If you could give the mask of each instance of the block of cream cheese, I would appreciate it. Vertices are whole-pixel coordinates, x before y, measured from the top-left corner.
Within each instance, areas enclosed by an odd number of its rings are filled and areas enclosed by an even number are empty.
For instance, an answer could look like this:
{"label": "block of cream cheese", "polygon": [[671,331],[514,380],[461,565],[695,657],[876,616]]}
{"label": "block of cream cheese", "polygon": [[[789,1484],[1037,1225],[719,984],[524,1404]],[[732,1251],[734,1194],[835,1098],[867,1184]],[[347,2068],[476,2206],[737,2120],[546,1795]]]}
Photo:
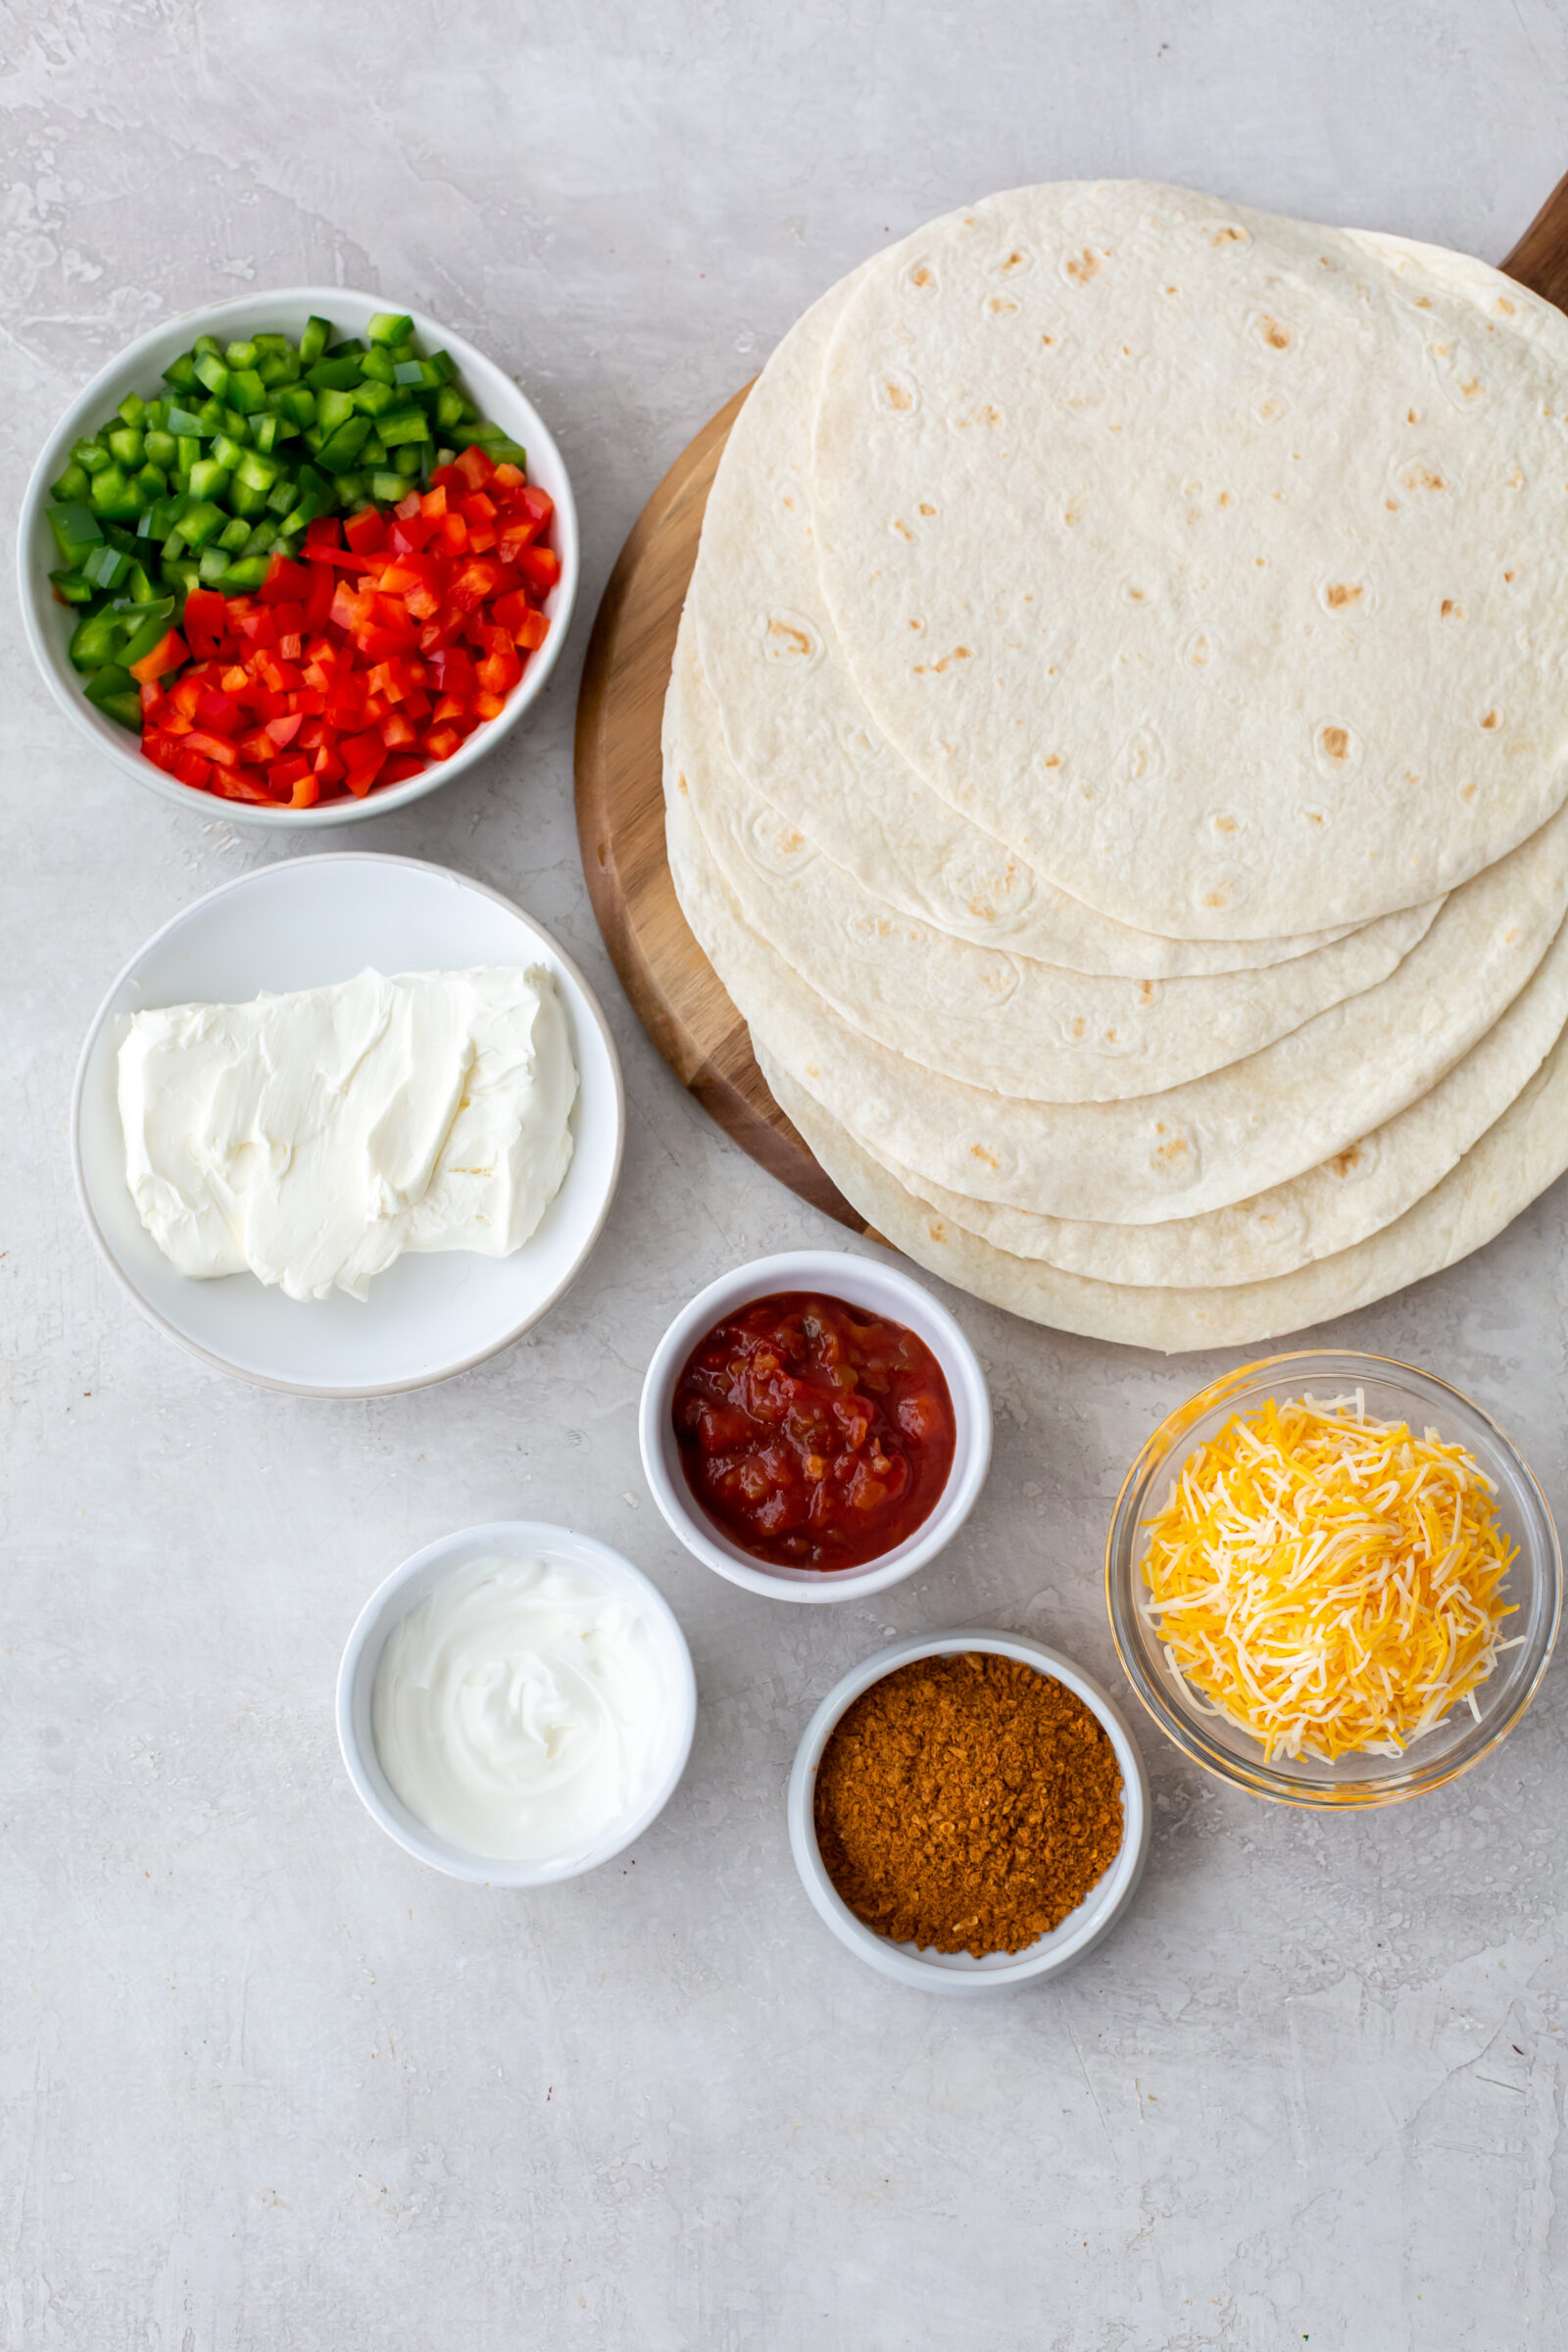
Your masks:
{"label": "block of cream cheese", "polygon": [[368,969],[348,982],[230,1005],[193,1004],[137,1012],[119,1053],[119,1098],[129,1189],[147,1231],[181,1274],[204,1279],[248,1270],[297,1300],[323,1298],[336,1287],[364,1300],[369,1281],[405,1251],[463,1250],[506,1256],[529,1239],[564,1180],[573,1148],[568,1122],[578,1084],[562,1004],[549,970],[541,966],[382,976]]}

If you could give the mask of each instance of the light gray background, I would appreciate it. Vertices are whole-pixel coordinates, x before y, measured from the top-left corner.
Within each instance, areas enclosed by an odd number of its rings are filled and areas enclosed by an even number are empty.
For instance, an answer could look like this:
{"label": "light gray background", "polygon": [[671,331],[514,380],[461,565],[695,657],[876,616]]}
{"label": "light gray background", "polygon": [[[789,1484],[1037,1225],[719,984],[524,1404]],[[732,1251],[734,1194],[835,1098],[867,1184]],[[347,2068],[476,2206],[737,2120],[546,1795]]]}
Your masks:
{"label": "light gray background", "polygon": [[[598,942],[579,871],[569,797],[573,694],[594,605],[617,547],[662,469],[814,295],[884,241],[974,195],[1035,177],[1123,173],[1190,180],[1266,206],[1502,254],[1568,163],[1568,11],[1545,0],[1324,0],[1053,6],[1014,0],[484,6],[442,0],[13,0],[0,21],[4,479],[9,502],[67,397],[128,337],[182,307],[275,282],[344,282],[422,305],[515,371],[559,434],[579,490],[586,586],[573,642],[543,706],[493,760],[423,806],[335,840],[443,860],[511,892],[561,936],[601,991],[623,1051],[632,1123],[620,1199],[593,1265],[531,1342],[440,1391],[330,1407],[260,1394],[207,1372],[141,1322],[93,1257],[70,1189],[66,1102],[78,1039],[119,963],[178,906],[280,849],[137,793],[74,738],[30,668],[5,584],[3,946],[4,1579],[0,1630],[0,2345],[110,2352],[357,2352],[357,2348],[1176,2352],[1199,2346],[1494,2352],[1561,2345],[1565,1687],[1561,1671],[1499,1758],[1417,1808],[1322,1823],[1226,1794],[1146,1734],[1158,1824],[1142,1898],[1120,1937],[1058,1988],[961,2007],[896,1990],[843,1953],[808,1910],[790,1862],[780,1799],[798,1731],[827,1684],[890,1631],[986,1620],[1045,1635],[1117,1686],[1101,1594],[1102,1535],[1123,1467],[1153,1421],[1225,1358],[1166,1361],[1057,1337],[958,1299],[993,1384],[1000,1437],[991,1484],[963,1539],[922,1579],[866,1607],[789,1609],[725,1587],[679,1552],[645,1494],[633,1436],[640,1370],[672,1309],[701,1282],[756,1251],[838,1237],[733,1150],[679,1092],[631,1017]],[[523,1513],[578,1523],[629,1552],[669,1593],[697,1656],[702,1723],[683,1788],[624,1867],[532,1898],[449,1885],[405,1860],[359,1808],[335,1754],[331,1679],[353,1614],[390,1565],[445,1529]],[[1475,1261],[1338,1327],[1335,1336],[1428,1363],[1501,1414],[1563,1501],[1564,1196],[1559,1187]]]}

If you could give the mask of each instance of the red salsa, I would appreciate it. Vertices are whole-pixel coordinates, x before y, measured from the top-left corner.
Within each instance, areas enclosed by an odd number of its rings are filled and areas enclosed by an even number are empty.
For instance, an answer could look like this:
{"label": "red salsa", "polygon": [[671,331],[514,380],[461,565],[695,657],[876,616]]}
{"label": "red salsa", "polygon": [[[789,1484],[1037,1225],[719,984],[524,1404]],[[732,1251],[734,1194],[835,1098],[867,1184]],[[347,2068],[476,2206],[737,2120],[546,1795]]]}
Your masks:
{"label": "red salsa", "polygon": [[955,1413],[945,1375],[930,1348],[911,1330],[827,1296],[795,1292],[760,1298],[716,1325],[693,1350],[675,1385],[672,1419],[686,1480],[703,1511],[729,1540],[765,1564],[829,1571],[862,1565],[896,1548],[926,1520],[944,1491],[955,1453]]}

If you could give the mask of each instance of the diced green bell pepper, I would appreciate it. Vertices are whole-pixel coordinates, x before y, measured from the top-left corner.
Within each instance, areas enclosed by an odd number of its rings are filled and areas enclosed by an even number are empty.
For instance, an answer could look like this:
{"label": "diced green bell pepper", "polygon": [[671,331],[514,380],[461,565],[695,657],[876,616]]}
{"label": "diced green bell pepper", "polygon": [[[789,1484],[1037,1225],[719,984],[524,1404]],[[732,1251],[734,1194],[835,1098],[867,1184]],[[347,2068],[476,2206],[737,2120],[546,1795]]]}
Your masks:
{"label": "diced green bell pepper", "polygon": [[306,381],[318,393],[327,390],[352,390],[362,379],[362,372],[357,358],[351,356],[324,358],[315,363],[308,370]]}
{"label": "diced green bell pepper", "polygon": [[371,344],[396,345],[406,342],[414,334],[414,322],[410,315],[385,313],[373,316],[366,331]]}
{"label": "diced green bell pepper", "polygon": [[351,468],[369,432],[369,419],[360,416],[352,416],[327,436],[318,453],[321,466],[332,473],[341,473]]}
{"label": "diced green bell pepper", "polygon": [[50,488],[50,497],[57,502],[68,503],[83,500],[88,496],[91,477],[84,466],[72,460]]}
{"label": "diced green bell pepper", "polygon": [[382,442],[390,450],[404,444],[431,440],[430,422],[421,408],[410,407],[389,412],[377,419],[377,426]]}
{"label": "diced green bell pepper", "polygon": [[193,548],[202,549],[223,528],[228,518],[221,508],[210,500],[197,498],[181,516],[178,528],[185,544]]}
{"label": "diced green bell pepper", "polygon": [[267,387],[258,371],[253,367],[232,369],[226,397],[229,405],[243,416],[250,416],[264,410],[267,399]]}
{"label": "diced green bell pepper", "polygon": [[168,593],[154,597],[141,607],[118,658],[127,670],[153,651],[171,627],[175,599]]}
{"label": "diced green bell pepper", "polygon": [[300,340],[299,351],[302,366],[308,368],[320,359],[331,337],[331,326],[327,320],[313,315],[308,319]]}
{"label": "diced green bell pepper", "polygon": [[120,641],[122,625],[118,615],[105,609],[88,612],[78,623],[71,638],[68,650],[71,662],[78,671],[89,672],[96,670],[115,658]]}
{"label": "diced green bell pepper", "polygon": [[199,461],[190,470],[190,494],[198,501],[220,500],[230,484],[230,471],[215,457]]}
{"label": "diced green bell pepper", "polygon": [[164,371],[164,380],[179,391],[189,392],[197,383],[194,366],[194,353],[188,352],[177,357]]}
{"label": "diced green bell pepper", "polygon": [[142,723],[140,697],[136,682],[122,662],[107,662],[86,681],[85,692],[87,700],[118,723],[139,731]]}
{"label": "diced green bell pepper", "polygon": [[198,346],[198,355],[195,362],[195,374],[212,399],[220,401],[227,400],[230,381],[230,370],[215,350],[201,350]]}

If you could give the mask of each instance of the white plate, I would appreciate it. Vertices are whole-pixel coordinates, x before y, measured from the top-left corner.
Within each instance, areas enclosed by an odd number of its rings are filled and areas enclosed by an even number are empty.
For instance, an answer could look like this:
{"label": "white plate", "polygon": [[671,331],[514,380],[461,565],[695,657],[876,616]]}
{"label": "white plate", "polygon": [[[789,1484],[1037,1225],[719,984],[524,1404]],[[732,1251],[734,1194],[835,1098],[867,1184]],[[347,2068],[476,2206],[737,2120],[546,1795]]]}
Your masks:
{"label": "white plate", "polygon": [[[346,852],[275,863],[221,886],[166,923],[122,971],[91,1025],[80,1058],[73,1102],[72,1145],[77,1190],[90,1230],[114,1272],[148,1317],[209,1363],[269,1388],[333,1397],[370,1396],[424,1386],[469,1368],[516,1340],[564,1292],[590,1253],[613,1199],[622,1152],[624,1113],[618,1059],[602,1012],[575,966],[538,923],[485,885],[423,861]],[[324,1301],[296,1302],[248,1273],[206,1282],[178,1275],[145,1231],[126,1186],[115,1059],[134,1010],[186,1002],[229,1003],[345,980],[368,966],[386,973],[541,962],[553,972],[563,999],[581,1085],[571,1120],[575,1148],[564,1183],[533,1238],[509,1258],[458,1252],[403,1256],[371,1282],[367,1303],[337,1293]]]}

